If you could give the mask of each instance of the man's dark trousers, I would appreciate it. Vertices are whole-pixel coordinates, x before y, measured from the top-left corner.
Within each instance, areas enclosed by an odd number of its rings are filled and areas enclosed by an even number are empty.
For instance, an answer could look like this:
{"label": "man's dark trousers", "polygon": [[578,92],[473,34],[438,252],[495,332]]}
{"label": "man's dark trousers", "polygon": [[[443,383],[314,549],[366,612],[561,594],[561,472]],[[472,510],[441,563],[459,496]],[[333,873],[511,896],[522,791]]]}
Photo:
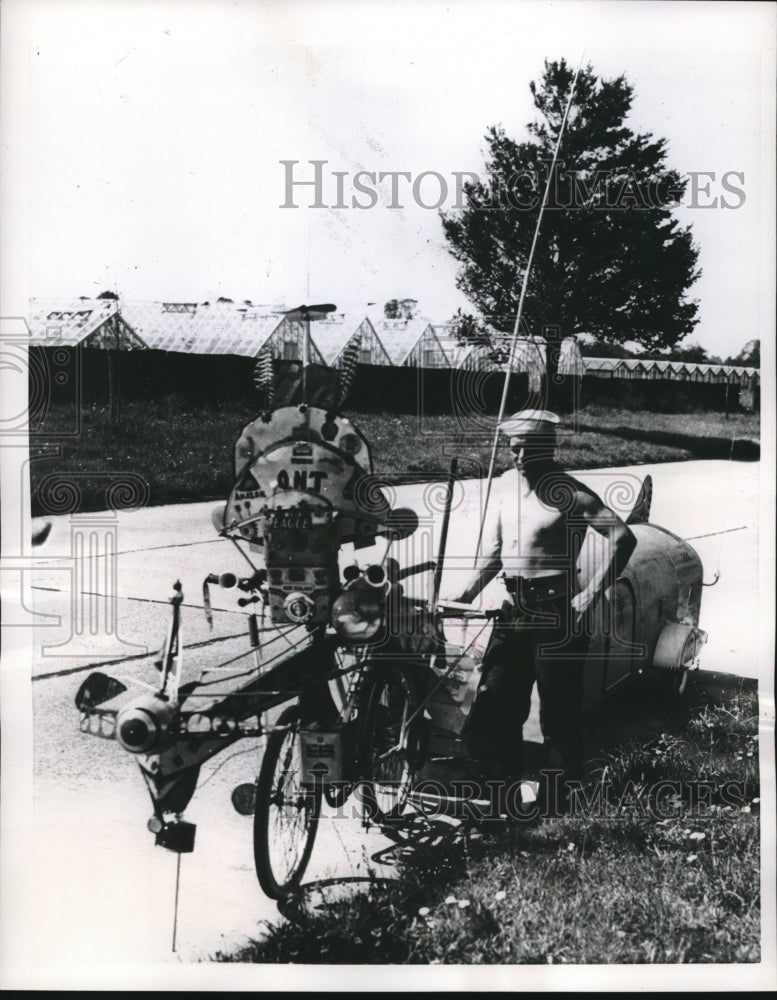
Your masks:
{"label": "man's dark trousers", "polygon": [[532,688],[536,681],[540,700],[540,724],[545,742],[559,753],[565,780],[579,779],[582,769],[580,718],[583,689],[583,669],[590,639],[580,624],[575,629],[567,592],[559,596],[539,598],[519,590],[514,594],[515,608],[511,609],[510,620],[495,625],[485,656],[478,694],[462,733],[471,752],[480,763],[487,778],[519,782],[523,771],[523,743],[522,728],[530,714]]}

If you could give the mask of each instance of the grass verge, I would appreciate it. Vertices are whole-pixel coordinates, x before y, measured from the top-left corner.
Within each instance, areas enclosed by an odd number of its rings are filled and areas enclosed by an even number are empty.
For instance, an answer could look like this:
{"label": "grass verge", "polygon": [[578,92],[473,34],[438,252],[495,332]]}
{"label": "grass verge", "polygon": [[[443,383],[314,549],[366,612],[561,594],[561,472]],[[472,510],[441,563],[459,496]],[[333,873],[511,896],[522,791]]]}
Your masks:
{"label": "grass verge", "polygon": [[[42,421],[31,429],[31,468],[32,510],[35,515],[101,510],[111,506],[110,486],[129,474],[145,482],[147,489],[133,488],[125,493],[126,506],[226,499],[232,486],[232,459],[235,442],[251,416],[244,407],[231,402],[196,408],[175,396],[145,402],[123,402],[116,427],[111,427],[108,404],[85,405],[77,416],[67,407],[52,404]],[[702,457],[729,457],[731,439],[758,439],[759,417],[751,414],[735,414],[727,421],[722,415],[706,413],[666,415],[593,407],[579,411],[577,427],[566,417],[560,437],[559,458],[564,467],[574,470],[659,463]],[[413,417],[384,414],[349,414],[370,442],[376,474],[391,483],[445,478],[451,456],[458,455],[460,476],[484,477],[489,465],[493,419],[469,425],[454,416]],[[511,456],[505,446],[497,452],[496,473],[508,468]],[[64,429],[78,428],[70,437],[60,437]],[[713,439],[721,443],[710,453]]]}
{"label": "grass verge", "polygon": [[[217,953],[215,961],[260,963],[365,964],[744,963],[760,960],[759,813],[757,695],[745,692],[726,705],[698,710],[679,728],[644,741],[630,740],[609,754],[577,815],[548,819],[533,827],[518,822],[436,852],[423,852],[402,862],[402,879],[393,888],[380,887],[312,912],[299,909],[294,920],[267,926],[266,937],[231,954]],[[663,794],[648,809],[649,791],[662,783]],[[602,798],[593,806],[597,787]]]}

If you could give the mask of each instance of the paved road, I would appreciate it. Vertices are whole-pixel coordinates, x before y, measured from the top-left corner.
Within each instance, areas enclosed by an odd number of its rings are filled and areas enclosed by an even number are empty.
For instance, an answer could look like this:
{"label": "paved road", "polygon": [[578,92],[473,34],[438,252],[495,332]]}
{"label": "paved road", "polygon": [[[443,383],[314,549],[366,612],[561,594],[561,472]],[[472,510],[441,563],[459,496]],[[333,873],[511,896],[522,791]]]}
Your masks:
{"label": "paved road", "polygon": [[[202,608],[202,580],[207,571],[244,573],[248,566],[233,545],[215,537],[210,517],[216,503],[140,509],[100,521],[99,515],[54,518],[54,527],[35,571],[35,610],[41,627],[36,631],[42,653],[34,659],[36,673],[50,673],[87,663],[141,653],[159,642],[164,633],[168,599],[175,578],[182,580],[187,607]],[[705,667],[756,677],[758,586],[758,529],[759,463],[691,462],[588,472],[579,475],[621,513],[628,513],[636,490],[647,472],[654,480],[652,521],[691,541],[704,563],[706,583],[720,571],[720,583],[703,591],[702,626],[714,622],[705,654]],[[456,591],[457,579],[472,563],[484,486],[481,481],[467,481],[457,486],[442,590]],[[401,562],[420,561],[435,555],[441,517],[439,484],[399,486],[395,491],[396,503],[414,508],[422,520],[416,535],[395,547]],[[113,592],[118,599],[118,640],[108,641],[104,633],[71,640],[72,590],[76,586],[93,595]],[[188,644],[242,631],[245,615],[235,609],[231,594],[214,588],[214,607],[223,609],[211,633],[202,614],[193,611],[185,617]],[[106,560],[92,560],[98,569],[93,578],[77,576],[72,555],[75,531],[104,540],[109,534],[117,552],[115,578],[106,580],[102,572]],[[385,541],[357,553],[360,563],[384,553]],[[482,599],[493,604],[502,598],[496,580]],[[93,596],[93,609],[102,614],[109,602]],[[428,576],[415,582],[419,594],[429,582]]]}
{"label": "paved road", "polygon": [[[112,660],[109,672],[151,682],[157,676],[150,664],[164,637],[172,582],[180,578],[185,596],[186,675],[244,647],[245,613],[235,608],[233,594],[214,588],[214,628],[208,628],[202,609],[202,581],[207,572],[244,572],[244,560],[231,543],[215,538],[209,515],[216,504],[194,504],[111,514],[55,518],[51,535],[37,558],[33,584],[36,629],[33,674],[35,761],[35,879],[29,890],[29,912],[34,915],[41,962],[50,967],[104,962],[111,966],[204,958],[262,932],[262,921],[277,916],[275,906],[261,896],[252,870],[251,821],[235,814],[228,801],[233,786],[254,779],[260,752],[255,742],[245,740],[234,753],[207,766],[187,817],[198,824],[196,851],[182,859],[177,932],[178,954],[170,955],[177,857],[155,848],[145,825],[151,806],[134,761],[115,744],[79,734],[72,696],[91,665]],[[703,667],[754,678],[757,668],[758,463],[695,462],[580,474],[589,484],[625,514],[646,471],[654,480],[653,521],[692,541],[703,560],[707,582],[720,570],[720,582],[704,590],[701,624],[710,634]],[[366,836],[355,820],[324,821],[309,877],[390,872],[369,859],[388,843],[375,830]],[[467,569],[474,548],[483,483],[470,480],[457,488],[443,592],[456,590],[456,573]],[[397,488],[395,502],[415,508],[421,520],[418,533],[398,546],[402,564],[434,556],[440,524],[440,490],[426,485]],[[102,625],[91,635],[87,624],[115,614],[119,628],[109,636]],[[487,604],[502,600],[495,582],[483,596]],[[87,627],[83,635],[73,635],[72,621],[82,614]],[[94,558],[74,560],[74,553],[91,551]],[[357,557],[366,562],[372,553],[363,549]],[[381,556],[386,542],[377,543],[374,554]],[[419,594],[429,578],[416,579]]]}

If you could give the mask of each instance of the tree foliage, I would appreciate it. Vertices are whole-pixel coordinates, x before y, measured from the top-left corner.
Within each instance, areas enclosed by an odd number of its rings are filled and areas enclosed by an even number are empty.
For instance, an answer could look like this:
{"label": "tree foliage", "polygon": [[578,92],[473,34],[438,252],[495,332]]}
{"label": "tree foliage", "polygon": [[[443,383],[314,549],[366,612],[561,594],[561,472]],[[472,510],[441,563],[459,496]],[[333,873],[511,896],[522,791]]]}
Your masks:
{"label": "tree foliage", "polygon": [[[697,303],[687,299],[687,292],[700,273],[690,227],[681,227],[671,212],[683,196],[688,181],[666,166],[666,140],[634,132],[626,123],[633,102],[633,90],[623,75],[610,81],[598,78],[590,65],[581,70],[550,189],[526,294],[524,317],[534,334],[551,325],[563,337],[583,332],[614,343],[634,341],[648,349],[662,350],[673,346],[692,331],[697,321]],[[483,176],[464,186],[465,206],[440,215],[451,253],[461,264],[457,285],[498,330],[512,330],[536,222],[574,74],[565,61],[546,62],[542,79],[530,85],[538,118],[527,126],[530,138],[519,142],[508,136],[501,126],[491,126],[486,133],[487,157]]]}
{"label": "tree foliage", "polygon": [[683,361],[691,363],[718,364],[722,363],[720,358],[716,356],[710,356],[704,347],[696,343],[691,343],[682,347],[672,349],[667,356],[672,360],[679,361]]}
{"label": "tree foliage", "polygon": [[728,358],[726,364],[748,367],[760,367],[760,339],[755,339],[747,342],[739,354]]}
{"label": "tree foliage", "polygon": [[488,358],[495,364],[500,365],[508,361],[509,353],[505,348],[503,341],[494,344],[493,335],[494,331],[481,319],[470,313],[458,308],[447,324],[453,336],[462,344],[485,346],[489,348]]}
{"label": "tree foliage", "polygon": [[623,344],[602,340],[592,340],[581,344],[582,354],[586,357],[606,358],[681,361],[706,364],[723,364],[721,358],[716,355],[710,355],[705,348],[697,343],[693,343],[663,351],[644,351],[629,349]]}
{"label": "tree foliage", "polygon": [[629,349],[624,345],[610,341],[597,339],[592,341],[588,341],[581,344],[581,352],[585,357],[600,358],[608,358],[627,359],[636,357],[635,352]]}
{"label": "tree foliage", "polygon": [[403,299],[394,299],[387,301],[384,305],[384,317],[387,319],[399,319],[408,320],[412,319],[417,315],[418,309],[418,301],[411,298],[405,298]]}

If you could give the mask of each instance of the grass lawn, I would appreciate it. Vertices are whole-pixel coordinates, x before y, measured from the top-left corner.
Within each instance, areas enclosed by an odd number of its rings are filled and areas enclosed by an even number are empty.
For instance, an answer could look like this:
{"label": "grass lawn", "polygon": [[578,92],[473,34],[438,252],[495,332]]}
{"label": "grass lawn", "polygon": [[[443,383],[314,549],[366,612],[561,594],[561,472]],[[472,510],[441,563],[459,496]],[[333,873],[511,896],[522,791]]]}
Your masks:
{"label": "grass lawn", "polygon": [[[582,806],[577,815],[543,820],[533,827],[519,822],[444,849],[417,853],[400,861],[401,878],[394,888],[379,884],[359,895],[312,909],[290,909],[291,920],[268,925],[265,937],[233,953],[215,956],[225,962],[384,964],[740,963],[760,961],[758,714],[755,691],[742,693],[726,705],[696,709],[681,726],[641,740],[629,740],[602,759],[598,777],[588,787],[592,803],[598,790],[610,807]],[[709,786],[709,793],[694,793],[690,777]],[[649,792],[661,787],[667,795],[651,799]]]}
{"label": "grass lawn", "polygon": [[[235,403],[196,408],[178,398],[169,397],[147,402],[123,402],[117,427],[111,429],[108,404],[87,404],[80,413],[78,434],[59,438],[60,429],[74,427],[74,413],[52,405],[41,424],[31,428],[31,456],[31,473],[34,515],[69,511],[56,505],[56,483],[68,479],[77,486],[79,511],[106,509],[106,486],[124,474],[138,476],[149,485],[144,502],[150,505],[226,498],[232,486],[232,454],[239,432],[256,415]],[[727,421],[723,415],[707,413],[668,415],[593,407],[579,411],[576,424],[566,417],[560,437],[559,460],[570,470],[679,461],[697,457],[728,457],[732,438],[759,438],[759,415],[735,414]],[[392,482],[444,477],[452,455],[458,456],[460,475],[467,477],[485,476],[488,468],[494,422],[464,426],[455,416],[423,417],[348,413],[370,442],[376,474]],[[509,466],[509,453],[503,445],[497,453],[497,474]],[[718,439],[721,443],[716,453],[700,453],[699,449]],[[53,447],[61,453],[44,457]]]}

